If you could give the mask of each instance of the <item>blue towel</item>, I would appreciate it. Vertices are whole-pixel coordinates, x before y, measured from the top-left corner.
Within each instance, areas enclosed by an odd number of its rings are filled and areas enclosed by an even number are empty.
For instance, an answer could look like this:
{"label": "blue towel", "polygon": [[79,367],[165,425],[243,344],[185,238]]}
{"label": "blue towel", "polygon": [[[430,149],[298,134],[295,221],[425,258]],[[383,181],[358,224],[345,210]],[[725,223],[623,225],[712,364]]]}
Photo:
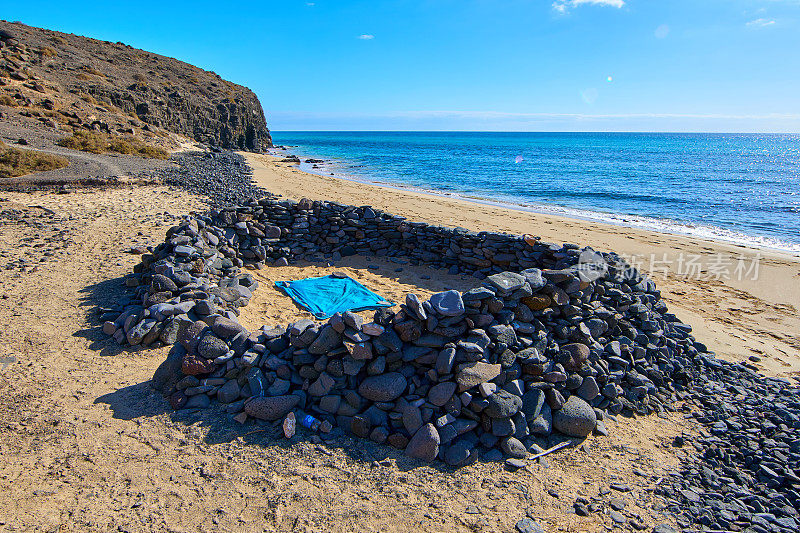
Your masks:
{"label": "blue towel", "polygon": [[310,278],[289,282],[279,281],[274,284],[281,289],[303,308],[309,311],[319,319],[326,319],[338,312],[351,311],[359,311],[394,306],[393,302],[388,301],[368,289],[352,278],[329,275],[321,277]]}

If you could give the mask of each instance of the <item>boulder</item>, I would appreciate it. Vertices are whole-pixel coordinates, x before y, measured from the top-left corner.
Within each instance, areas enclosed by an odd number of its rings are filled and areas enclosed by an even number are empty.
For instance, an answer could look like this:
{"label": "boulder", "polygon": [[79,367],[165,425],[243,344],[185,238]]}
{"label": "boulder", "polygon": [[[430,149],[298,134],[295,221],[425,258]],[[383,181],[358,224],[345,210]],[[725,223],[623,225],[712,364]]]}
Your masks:
{"label": "boulder", "polygon": [[524,285],[526,279],[523,275],[513,272],[504,272],[488,276],[486,279],[491,285],[504,292],[512,292],[520,288]]}
{"label": "boulder", "polygon": [[300,401],[300,397],[296,395],[283,395],[285,396],[265,397],[259,397],[251,399],[245,406],[246,415],[268,421],[278,420],[290,412]]}
{"label": "boulder", "polygon": [[429,300],[434,309],[440,314],[444,316],[453,317],[462,315],[465,311],[465,307],[460,292],[453,290],[437,293],[431,296]]}
{"label": "boulder", "polygon": [[212,326],[212,330],[217,337],[227,340],[232,338],[241,332],[245,332],[246,328],[237,322],[228,318],[221,316],[216,318]]}
{"label": "boulder", "polygon": [[506,418],[511,417],[519,411],[523,403],[522,398],[511,393],[501,389],[496,392],[487,398],[488,405],[485,407],[483,412],[491,418]]}
{"label": "boulder", "polygon": [[406,446],[405,453],[410,457],[426,462],[432,462],[437,456],[439,451],[440,437],[436,428],[433,424],[429,423],[421,427],[414,435]]}
{"label": "boulder", "polygon": [[212,334],[207,334],[198,342],[196,350],[199,355],[207,359],[214,359],[227,353],[229,349],[226,343],[221,339]]}
{"label": "boulder", "polygon": [[502,369],[500,364],[491,364],[478,361],[478,362],[470,363],[460,366],[456,378],[459,388],[459,392],[463,392],[473,387],[491,380],[499,376]]}
{"label": "boulder", "polygon": [[562,408],[555,412],[553,416],[553,428],[558,431],[568,436],[582,438],[588,436],[594,430],[597,423],[596,415],[592,407],[584,400],[573,394],[567,399]]}
{"label": "boulder", "polygon": [[393,401],[402,395],[407,386],[407,382],[404,376],[396,371],[388,373],[367,377],[360,385],[358,391],[361,396],[371,401],[380,402],[388,402]]}
{"label": "boulder", "polygon": [[428,401],[434,405],[439,407],[443,406],[448,402],[455,392],[457,387],[456,383],[447,381],[433,386],[428,393]]}

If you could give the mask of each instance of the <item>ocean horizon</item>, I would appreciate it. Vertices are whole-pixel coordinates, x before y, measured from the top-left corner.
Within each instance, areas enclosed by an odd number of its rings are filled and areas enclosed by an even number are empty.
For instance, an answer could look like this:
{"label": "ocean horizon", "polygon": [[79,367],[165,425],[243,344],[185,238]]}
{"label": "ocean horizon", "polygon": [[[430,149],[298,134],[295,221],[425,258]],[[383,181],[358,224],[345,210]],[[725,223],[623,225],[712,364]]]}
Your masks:
{"label": "ocean horizon", "polygon": [[497,204],[532,211],[787,252],[800,256],[800,134],[772,133],[632,133],[534,132],[272,131],[274,145],[291,147],[288,151],[304,159],[324,159],[322,164],[301,163],[301,170],[354,180]]}

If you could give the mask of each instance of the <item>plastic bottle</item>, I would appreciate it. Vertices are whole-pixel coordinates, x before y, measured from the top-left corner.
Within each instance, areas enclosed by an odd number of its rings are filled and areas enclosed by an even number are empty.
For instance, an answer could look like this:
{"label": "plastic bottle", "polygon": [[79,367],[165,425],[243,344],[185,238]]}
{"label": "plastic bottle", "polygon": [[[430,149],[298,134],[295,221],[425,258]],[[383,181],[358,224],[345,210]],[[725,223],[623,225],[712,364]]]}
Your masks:
{"label": "plastic bottle", "polygon": [[300,417],[300,421],[301,425],[313,431],[318,431],[319,427],[320,427],[321,421],[315,418],[314,416],[306,414]]}

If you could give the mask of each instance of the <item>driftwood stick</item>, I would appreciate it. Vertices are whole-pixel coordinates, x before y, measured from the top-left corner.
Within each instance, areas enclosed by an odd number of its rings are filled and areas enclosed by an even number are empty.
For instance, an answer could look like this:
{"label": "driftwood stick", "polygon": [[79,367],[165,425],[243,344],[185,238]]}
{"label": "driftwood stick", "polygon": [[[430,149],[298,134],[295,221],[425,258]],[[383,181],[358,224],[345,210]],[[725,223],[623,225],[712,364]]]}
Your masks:
{"label": "driftwood stick", "polygon": [[529,458],[531,460],[535,460],[539,458],[547,455],[564,448],[572,444],[568,441],[565,441],[552,447]]}

